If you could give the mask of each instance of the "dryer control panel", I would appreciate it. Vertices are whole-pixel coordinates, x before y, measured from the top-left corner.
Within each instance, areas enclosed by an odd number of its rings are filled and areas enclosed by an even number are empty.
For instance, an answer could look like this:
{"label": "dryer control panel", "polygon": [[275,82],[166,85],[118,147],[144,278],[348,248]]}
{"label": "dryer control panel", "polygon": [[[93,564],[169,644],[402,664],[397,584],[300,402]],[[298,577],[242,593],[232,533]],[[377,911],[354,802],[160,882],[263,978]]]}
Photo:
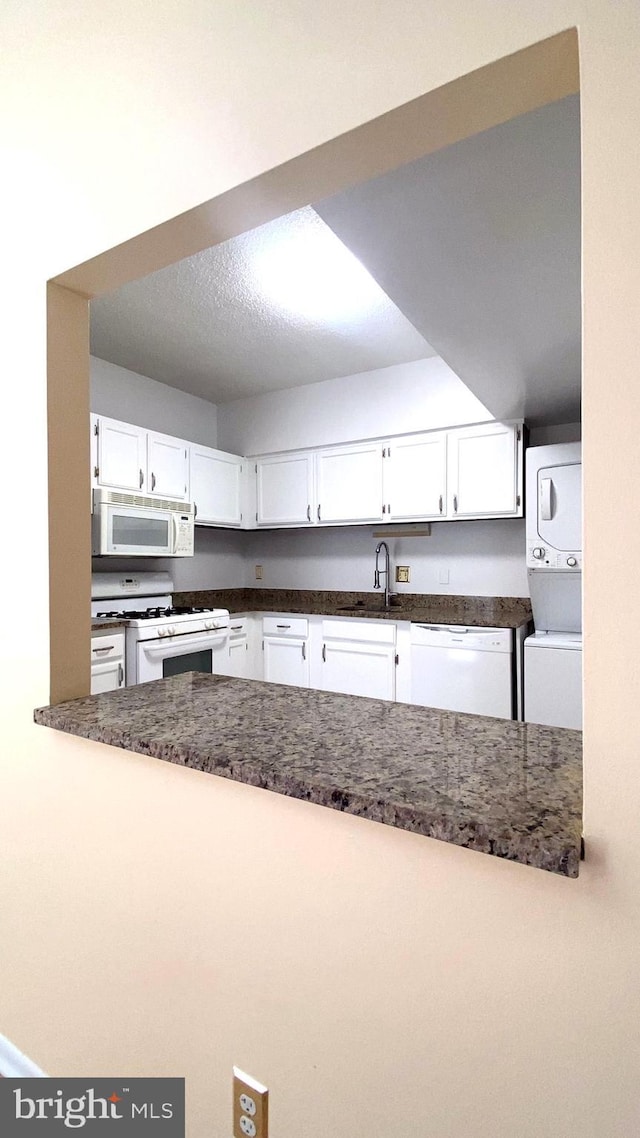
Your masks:
{"label": "dryer control panel", "polygon": [[582,570],[582,552],[578,550],[568,552],[545,547],[539,543],[529,541],[527,545],[527,568],[549,569],[573,571]]}

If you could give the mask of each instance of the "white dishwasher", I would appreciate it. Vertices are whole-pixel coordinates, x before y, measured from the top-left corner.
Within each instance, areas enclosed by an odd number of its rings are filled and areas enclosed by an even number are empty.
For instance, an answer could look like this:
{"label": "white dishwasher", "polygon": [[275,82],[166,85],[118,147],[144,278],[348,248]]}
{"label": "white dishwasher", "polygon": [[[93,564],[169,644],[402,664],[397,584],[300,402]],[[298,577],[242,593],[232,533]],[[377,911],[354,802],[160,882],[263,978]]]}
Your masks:
{"label": "white dishwasher", "polygon": [[511,629],[411,624],[411,702],[423,706],[511,719],[514,713],[513,633]]}

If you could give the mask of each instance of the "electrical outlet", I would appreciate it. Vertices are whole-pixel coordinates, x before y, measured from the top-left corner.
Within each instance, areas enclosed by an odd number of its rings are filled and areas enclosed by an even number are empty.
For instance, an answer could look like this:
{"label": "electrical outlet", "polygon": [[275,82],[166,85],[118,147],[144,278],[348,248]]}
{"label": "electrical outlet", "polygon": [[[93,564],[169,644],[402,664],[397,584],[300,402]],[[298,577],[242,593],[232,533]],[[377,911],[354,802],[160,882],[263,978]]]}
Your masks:
{"label": "electrical outlet", "polygon": [[440,567],[438,573],[438,584],[449,584],[449,572],[448,568]]}
{"label": "electrical outlet", "polygon": [[268,1089],[252,1077],[234,1066],[233,1071],[233,1138],[268,1138]]}
{"label": "electrical outlet", "polygon": [[263,580],[263,566],[255,564],[255,580]]}
{"label": "electrical outlet", "polygon": [[395,579],[397,583],[409,583],[410,579],[410,566],[396,566]]}

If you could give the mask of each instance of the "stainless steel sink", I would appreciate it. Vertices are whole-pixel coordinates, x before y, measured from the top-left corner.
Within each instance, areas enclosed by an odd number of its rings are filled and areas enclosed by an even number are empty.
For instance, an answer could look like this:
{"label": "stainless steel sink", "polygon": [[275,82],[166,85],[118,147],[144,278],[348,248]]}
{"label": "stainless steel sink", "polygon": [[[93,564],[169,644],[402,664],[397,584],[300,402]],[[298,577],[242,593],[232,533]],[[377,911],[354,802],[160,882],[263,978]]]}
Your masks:
{"label": "stainless steel sink", "polygon": [[382,606],[372,606],[354,605],[352,606],[347,605],[343,606],[338,606],[337,611],[342,611],[354,614],[363,613],[371,614],[372,613],[391,613],[395,611],[399,611],[398,606],[392,606],[385,608]]}

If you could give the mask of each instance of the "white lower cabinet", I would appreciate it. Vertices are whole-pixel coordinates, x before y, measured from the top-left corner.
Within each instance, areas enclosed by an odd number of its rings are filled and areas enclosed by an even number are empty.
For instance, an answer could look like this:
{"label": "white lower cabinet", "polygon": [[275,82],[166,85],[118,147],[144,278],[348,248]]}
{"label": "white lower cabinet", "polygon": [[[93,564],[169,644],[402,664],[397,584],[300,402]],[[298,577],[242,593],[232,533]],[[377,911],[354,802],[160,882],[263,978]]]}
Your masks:
{"label": "white lower cabinet", "polygon": [[304,618],[282,616],[263,617],[262,627],[263,673],[265,681],[294,686],[309,687],[310,676],[308,642],[308,620]]}
{"label": "white lower cabinet", "polygon": [[255,622],[251,615],[240,615],[231,614],[230,618],[229,637],[213,654],[213,672],[217,675],[222,675],[242,679],[252,679],[257,678],[254,660],[254,638]]}
{"label": "white lower cabinet", "polygon": [[394,701],[396,697],[396,671],[397,661],[395,624],[380,621],[340,620],[324,620],[322,624],[322,661],[319,686],[322,690]]}
{"label": "white lower cabinet", "polygon": [[113,632],[108,629],[102,629],[92,632],[91,641],[91,695],[119,689],[125,685],[124,631],[120,630]]}

